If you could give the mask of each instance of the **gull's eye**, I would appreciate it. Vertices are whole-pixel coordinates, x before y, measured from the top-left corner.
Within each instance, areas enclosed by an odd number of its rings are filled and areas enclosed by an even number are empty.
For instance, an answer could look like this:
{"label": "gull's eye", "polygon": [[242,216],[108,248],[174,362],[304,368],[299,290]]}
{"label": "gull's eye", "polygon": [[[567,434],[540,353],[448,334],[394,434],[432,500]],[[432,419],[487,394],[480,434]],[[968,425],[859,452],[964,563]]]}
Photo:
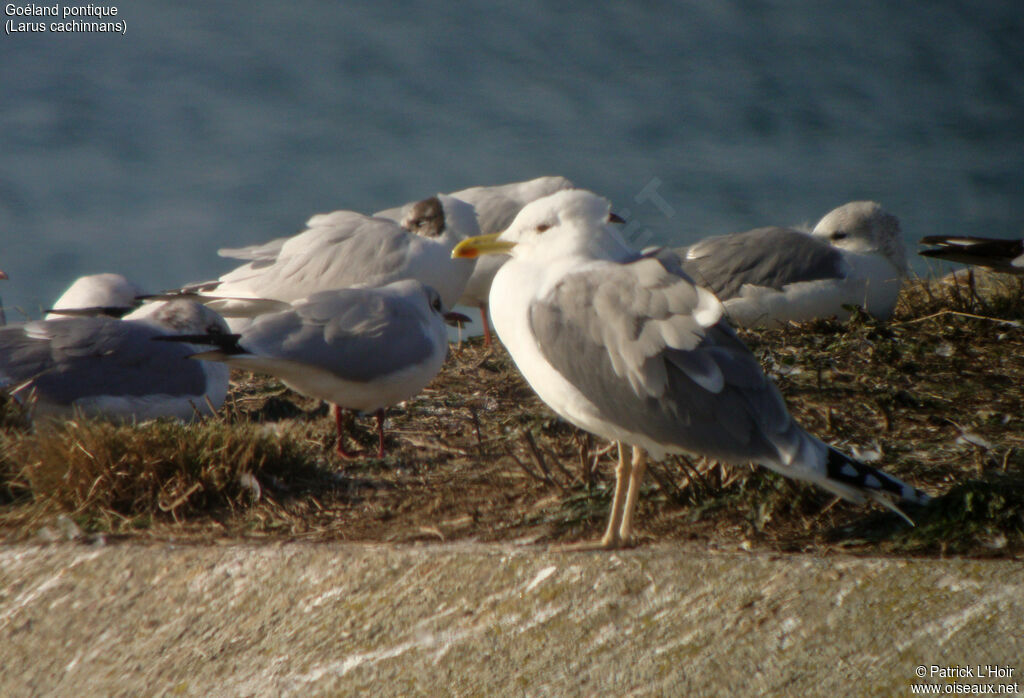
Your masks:
{"label": "gull's eye", "polygon": [[431,301],[431,305],[435,311],[441,312],[441,302],[439,296],[434,296]]}
{"label": "gull's eye", "polygon": [[541,233],[545,232],[547,230],[551,227],[549,224],[540,224],[536,226],[536,232]]}
{"label": "gull's eye", "polygon": [[844,239],[848,237],[848,233],[841,231],[835,231],[830,237],[831,240],[835,241]]}

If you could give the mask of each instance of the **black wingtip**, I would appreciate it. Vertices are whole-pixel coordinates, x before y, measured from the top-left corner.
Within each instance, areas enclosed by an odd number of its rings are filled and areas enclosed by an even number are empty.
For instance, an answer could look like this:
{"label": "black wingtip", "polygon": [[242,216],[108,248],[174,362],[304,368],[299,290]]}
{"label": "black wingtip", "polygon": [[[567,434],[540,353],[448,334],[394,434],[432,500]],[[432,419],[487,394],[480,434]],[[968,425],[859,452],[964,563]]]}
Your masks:
{"label": "black wingtip", "polygon": [[930,497],[922,491],[908,485],[882,471],[860,462],[831,447],[830,446],[826,463],[826,475],[831,480],[863,490],[890,493],[902,501],[920,504],[926,503]]}
{"label": "black wingtip", "polygon": [[204,334],[182,335],[164,335],[153,337],[153,340],[158,341],[200,344],[215,346],[226,354],[240,354],[246,352],[238,346],[241,334],[219,333],[208,333]]}

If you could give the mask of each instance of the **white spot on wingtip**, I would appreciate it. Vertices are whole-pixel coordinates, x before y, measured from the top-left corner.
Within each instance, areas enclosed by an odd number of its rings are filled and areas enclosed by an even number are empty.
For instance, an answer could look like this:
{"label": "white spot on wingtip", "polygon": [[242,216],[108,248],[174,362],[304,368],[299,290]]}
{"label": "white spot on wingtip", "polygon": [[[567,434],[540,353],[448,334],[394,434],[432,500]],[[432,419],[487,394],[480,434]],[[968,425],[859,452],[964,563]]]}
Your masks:
{"label": "white spot on wingtip", "polygon": [[721,320],[724,310],[723,306],[716,296],[710,292],[698,286],[696,290],[698,294],[698,303],[693,312],[693,316],[700,326],[705,327],[710,327],[716,324]]}

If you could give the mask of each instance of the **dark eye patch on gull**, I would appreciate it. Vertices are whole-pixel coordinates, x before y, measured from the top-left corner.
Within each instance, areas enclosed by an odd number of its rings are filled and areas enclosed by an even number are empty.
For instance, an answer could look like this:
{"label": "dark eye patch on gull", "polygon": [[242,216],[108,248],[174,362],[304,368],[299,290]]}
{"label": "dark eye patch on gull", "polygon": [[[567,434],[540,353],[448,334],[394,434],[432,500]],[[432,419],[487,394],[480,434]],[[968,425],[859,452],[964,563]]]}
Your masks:
{"label": "dark eye patch on gull", "polygon": [[445,218],[442,204],[436,196],[414,203],[403,221],[402,226],[411,232],[426,237],[437,237],[445,231]]}

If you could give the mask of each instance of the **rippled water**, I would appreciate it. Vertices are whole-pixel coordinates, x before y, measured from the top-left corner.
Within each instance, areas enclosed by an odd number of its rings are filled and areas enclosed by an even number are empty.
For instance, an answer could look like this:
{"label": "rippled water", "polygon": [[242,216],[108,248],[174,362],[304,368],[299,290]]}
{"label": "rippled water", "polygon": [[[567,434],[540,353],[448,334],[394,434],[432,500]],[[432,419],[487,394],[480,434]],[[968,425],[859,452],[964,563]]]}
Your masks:
{"label": "rippled water", "polygon": [[901,217],[909,244],[924,234],[958,232],[1009,237],[1024,234],[1024,17],[1017,2],[810,2],[618,3],[610,7],[550,2],[395,3],[366,7],[353,3],[226,1],[200,3],[136,0],[118,5],[127,34],[23,34],[0,37],[0,265],[12,278],[1,288],[6,304],[36,314],[78,274],[117,270],[154,289],[214,276],[231,267],[214,250],[297,232],[310,213],[341,208],[371,211],[439,191],[560,173],[609,197],[630,216],[639,242],[679,242],[763,224],[812,223],[831,207],[855,198],[874,198]]}

